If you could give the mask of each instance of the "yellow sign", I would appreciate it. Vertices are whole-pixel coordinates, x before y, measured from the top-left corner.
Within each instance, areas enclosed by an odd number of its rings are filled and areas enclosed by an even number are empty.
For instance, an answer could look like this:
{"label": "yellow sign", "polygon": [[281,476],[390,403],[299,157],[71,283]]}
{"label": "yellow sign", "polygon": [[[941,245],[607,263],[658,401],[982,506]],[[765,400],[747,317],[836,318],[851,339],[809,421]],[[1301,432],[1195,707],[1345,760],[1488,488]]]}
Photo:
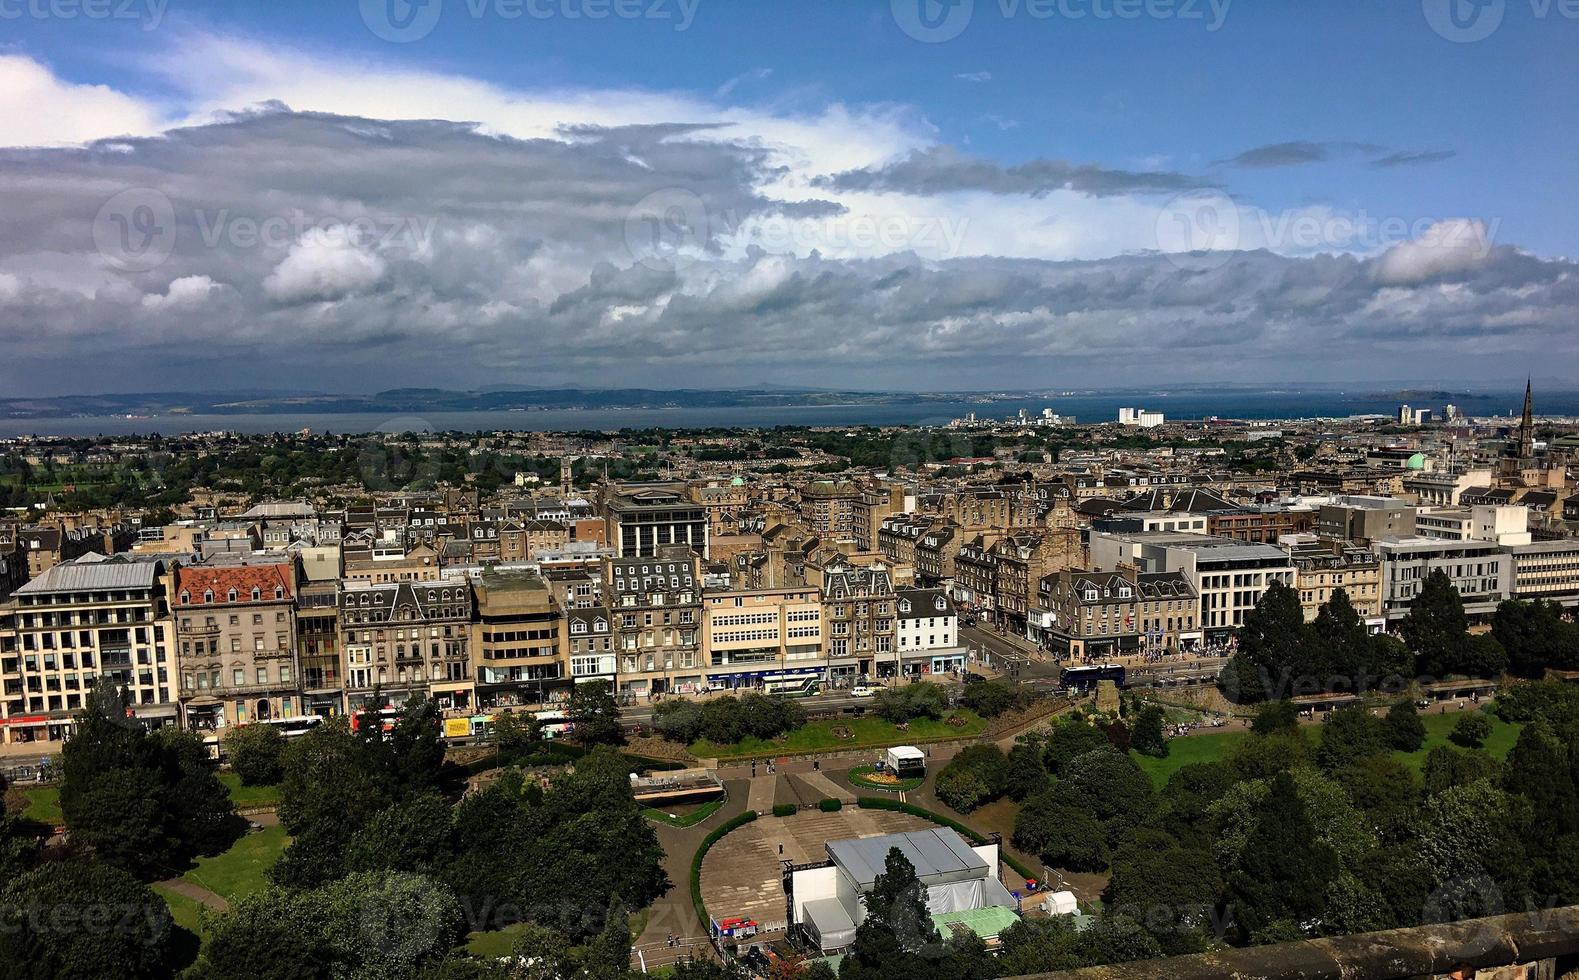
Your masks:
{"label": "yellow sign", "polygon": [[465,737],[471,735],[470,722],[468,718],[452,718],[445,720],[444,733],[446,737]]}

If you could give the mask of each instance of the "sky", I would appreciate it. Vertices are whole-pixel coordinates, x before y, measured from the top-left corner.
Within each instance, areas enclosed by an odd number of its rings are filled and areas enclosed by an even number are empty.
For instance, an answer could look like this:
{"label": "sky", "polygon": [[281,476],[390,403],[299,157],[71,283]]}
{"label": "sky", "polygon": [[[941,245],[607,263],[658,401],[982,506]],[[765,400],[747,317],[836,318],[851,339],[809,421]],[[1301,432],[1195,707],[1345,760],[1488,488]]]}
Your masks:
{"label": "sky", "polygon": [[728,0],[0,0],[0,391],[30,395],[146,390],[278,389],[359,392],[406,386],[589,385],[716,387],[764,383],[915,390],[1066,388],[1209,381],[1486,380],[1536,375],[1579,381],[1579,98],[1579,4],[1562,0]]}

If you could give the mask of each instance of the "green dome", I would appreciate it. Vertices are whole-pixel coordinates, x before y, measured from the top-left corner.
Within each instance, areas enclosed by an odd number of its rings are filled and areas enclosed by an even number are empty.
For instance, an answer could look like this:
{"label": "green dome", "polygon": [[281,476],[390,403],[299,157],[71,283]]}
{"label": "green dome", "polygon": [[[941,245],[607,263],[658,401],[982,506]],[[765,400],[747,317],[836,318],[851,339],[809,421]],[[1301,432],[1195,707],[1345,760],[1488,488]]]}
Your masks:
{"label": "green dome", "polygon": [[745,482],[743,478],[737,475],[730,480],[730,485],[736,487],[743,486]]}
{"label": "green dome", "polygon": [[1426,456],[1422,453],[1415,453],[1406,461],[1406,468],[1413,470],[1424,470],[1426,463]]}

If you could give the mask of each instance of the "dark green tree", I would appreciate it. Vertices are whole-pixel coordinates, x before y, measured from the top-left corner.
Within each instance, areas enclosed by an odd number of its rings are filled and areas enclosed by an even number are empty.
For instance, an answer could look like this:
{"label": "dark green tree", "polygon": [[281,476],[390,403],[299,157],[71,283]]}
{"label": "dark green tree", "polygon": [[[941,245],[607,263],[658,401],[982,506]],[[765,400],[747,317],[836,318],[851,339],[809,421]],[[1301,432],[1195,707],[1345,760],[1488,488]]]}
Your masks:
{"label": "dark green tree", "polygon": [[1283,732],[1293,732],[1298,730],[1298,710],[1292,701],[1285,699],[1265,703],[1258,708],[1252,721],[1251,730],[1254,734],[1263,736]]}
{"label": "dark green tree", "polygon": [[1455,744],[1465,748],[1480,749],[1492,731],[1492,724],[1485,715],[1477,711],[1470,711],[1460,717],[1449,734],[1449,739]]}
{"label": "dark green tree", "polygon": [[1037,745],[1021,743],[1015,745],[1007,755],[1005,766],[1005,793],[1016,802],[1021,802],[1048,784],[1049,776],[1043,764],[1043,752]]}
{"label": "dark green tree", "polygon": [[566,714],[574,727],[573,734],[575,739],[585,745],[618,745],[624,743],[624,733],[620,721],[620,711],[609,684],[603,680],[574,685]]}
{"label": "dark green tree", "polygon": [[1579,797],[1571,771],[1568,748],[1543,722],[1524,727],[1507,758],[1503,784],[1507,791],[1521,796],[1530,802],[1533,816],[1532,829],[1542,841],[1549,842],[1559,835],[1579,831]]}
{"label": "dark green tree", "polygon": [[1255,812],[1254,827],[1240,856],[1239,867],[1229,878],[1228,891],[1236,923],[1245,939],[1267,934],[1263,931],[1279,922],[1298,924],[1315,919],[1325,906],[1327,888],[1341,870],[1336,853],[1318,837],[1292,779],[1286,772],[1273,776],[1266,796]]}
{"label": "dark green tree", "polygon": [[1136,717],[1131,732],[1131,747],[1141,754],[1164,759],[1169,753],[1168,743],[1164,732],[1165,714],[1162,708],[1155,705],[1149,705],[1141,709]]}
{"label": "dark green tree", "polygon": [[172,975],[171,948],[173,923],[166,903],[127,872],[99,861],[67,860],[48,862],[15,878],[0,893],[0,974],[9,977],[62,978],[66,980],[98,980],[105,977],[130,978],[164,978]]}
{"label": "dark green tree", "polygon": [[1422,747],[1427,733],[1424,724],[1414,703],[1406,699],[1395,703],[1390,707],[1383,720],[1384,733],[1388,745],[1395,750],[1412,753]]}
{"label": "dark green tree", "polygon": [[898,848],[892,848],[886,857],[884,871],[876,876],[873,887],[865,896],[867,918],[858,926],[850,954],[841,965],[841,980],[875,980],[895,976],[934,976],[934,964],[922,953],[939,945],[939,936],[927,911],[925,887],[918,880],[913,866]]}
{"label": "dark green tree", "polygon": [[284,734],[275,726],[270,724],[252,724],[232,727],[226,731],[223,741],[226,758],[231,768],[245,786],[270,785],[277,784],[283,775]]}
{"label": "dark green tree", "polygon": [[1300,673],[1307,665],[1308,630],[1298,596],[1288,585],[1274,583],[1262,593],[1255,607],[1246,614],[1238,638],[1238,647],[1220,682],[1227,697],[1240,703],[1255,703],[1275,697],[1280,698],[1296,688],[1318,686],[1314,679]]}
{"label": "dark green tree", "polygon": [[1360,758],[1388,750],[1387,734],[1381,720],[1372,715],[1369,709],[1361,705],[1350,705],[1334,711],[1324,726],[1316,755],[1317,762],[1323,770],[1329,772]]}
{"label": "dark green tree", "polygon": [[1428,751],[1423,767],[1424,788],[1427,796],[1436,796],[1456,786],[1462,786],[1481,780],[1500,781],[1501,766],[1495,759],[1482,750],[1461,751],[1450,746],[1439,746]]}

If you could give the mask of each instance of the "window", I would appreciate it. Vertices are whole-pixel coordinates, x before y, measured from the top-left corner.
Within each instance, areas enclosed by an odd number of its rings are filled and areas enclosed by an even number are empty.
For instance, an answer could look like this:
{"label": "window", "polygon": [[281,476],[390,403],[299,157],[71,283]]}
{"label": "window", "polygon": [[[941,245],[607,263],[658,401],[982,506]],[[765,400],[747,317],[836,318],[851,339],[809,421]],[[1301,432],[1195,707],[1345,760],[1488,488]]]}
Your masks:
{"label": "window", "polygon": [[243,668],[233,668],[233,684],[236,686],[241,686],[245,684],[245,673]]}

